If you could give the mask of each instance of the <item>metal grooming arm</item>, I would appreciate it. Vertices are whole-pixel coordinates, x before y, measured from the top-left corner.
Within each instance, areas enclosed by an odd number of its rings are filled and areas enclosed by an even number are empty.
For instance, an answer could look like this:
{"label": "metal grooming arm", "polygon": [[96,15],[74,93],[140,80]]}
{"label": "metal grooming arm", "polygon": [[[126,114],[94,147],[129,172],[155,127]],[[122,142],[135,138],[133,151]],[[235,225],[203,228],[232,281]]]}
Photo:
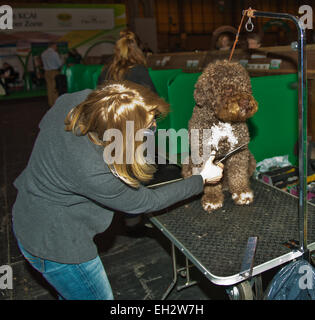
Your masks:
{"label": "metal grooming arm", "polygon": [[254,17],[275,18],[289,20],[293,21],[298,30],[298,83],[299,129],[299,182],[300,186],[299,193],[299,206],[298,210],[299,224],[299,250],[307,255],[308,254],[307,245],[307,194],[307,114],[306,91],[306,54],[305,50],[306,42],[305,31],[301,22],[298,17],[285,13],[277,13],[257,11],[250,9],[242,12],[244,13],[249,17]]}

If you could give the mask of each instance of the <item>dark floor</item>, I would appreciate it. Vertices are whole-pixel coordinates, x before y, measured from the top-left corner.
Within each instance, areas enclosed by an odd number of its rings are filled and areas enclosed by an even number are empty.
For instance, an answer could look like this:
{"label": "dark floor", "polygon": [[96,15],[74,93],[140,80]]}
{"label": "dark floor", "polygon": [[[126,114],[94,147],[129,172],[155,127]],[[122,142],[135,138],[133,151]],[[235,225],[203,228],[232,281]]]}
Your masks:
{"label": "dark floor", "polygon": [[[38,123],[48,109],[45,97],[17,100],[0,101],[0,146],[0,181],[1,185],[0,202],[0,265],[10,265],[13,270],[13,289],[0,289],[0,300],[47,300],[56,299],[56,294],[53,289],[49,287],[37,272],[32,269],[25,261],[18,249],[11,228],[11,209],[16,197],[16,191],[12,184],[14,180],[21,172],[26,165],[34,142],[38,132]],[[115,300],[160,300],[170,284],[173,276],[170,252],[170,242],[156,229],[145,228],[144,234],[133,234],[127,233],[123,217],[117,214],[114,219],[110,229],[96,237],[100,255],[103,262],[113,289]],[[192,271],[192,276],[199,284],[180,291],[174,289],[167,298],[173,300],[224,300],[228,298],[224,287],[216,286],[203,277],[199,271],[196,269]],[[186,283],[184,278],[179,277],[179,285]]]}

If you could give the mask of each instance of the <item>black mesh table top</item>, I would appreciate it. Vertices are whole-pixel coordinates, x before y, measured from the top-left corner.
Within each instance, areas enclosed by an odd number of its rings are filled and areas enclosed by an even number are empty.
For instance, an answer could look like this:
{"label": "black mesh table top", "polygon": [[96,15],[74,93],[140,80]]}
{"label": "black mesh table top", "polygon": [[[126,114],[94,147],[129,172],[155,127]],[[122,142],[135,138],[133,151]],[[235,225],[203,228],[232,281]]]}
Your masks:
{"label": "black mesh table top", "polygon": [[[170,240],[176,244],[180,243],[203,267],[217,277],[226,277],[240,273],[247,242],[249,237],[258,237],[254,267],[268,262],[292,251],[282,244],[292,239],[299,240],[298,219],[298,199],[285,192],[253,179],[250,184],[254,192],[254,201],[251,205],[239,206],[234,204],[230,194],[226,193],[223,207],[212,213],[207,213],[201,206],[200,197],[192,199],[166,210],[166,212],[156,214],[151,217],[152,223],[159,227]],[[315,215],[315,206],[308,203],[308,245],[315,242],[315,227],[311,217]]]}

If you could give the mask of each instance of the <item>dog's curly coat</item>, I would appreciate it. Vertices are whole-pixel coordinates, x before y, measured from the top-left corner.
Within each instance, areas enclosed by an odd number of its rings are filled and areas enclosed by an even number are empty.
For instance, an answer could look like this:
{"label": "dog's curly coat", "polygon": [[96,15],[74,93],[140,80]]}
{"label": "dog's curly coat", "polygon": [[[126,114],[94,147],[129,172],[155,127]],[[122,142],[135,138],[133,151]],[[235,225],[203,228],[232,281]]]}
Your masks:
{"label": "dog's curly coat", "polygon": [[[258,105],[252,95],[251,82],[247,72],[239,63],[222,60],[209,64],[200,76],[195,86],[194,96],[196,105],[189,123],[189,133],[192,152],[189,158],[189,164],[183,164],[182,171],[183,178],[190,176],[200,169],[209,157],[211,152],[216,152],[216,159],[244,143],[249,143],[250,139],[246,120],[252,116],[258,109]],[[253,193],[250,188],[249,179],[256,167],[256,161],[247,147],[229,157],[225,163],[223,180],[216,184],[205,184],[204,193],[202,200],[202,207],[209,212],[222,207],[224,198],[223,190],[229,190],[235,203],[239,205],[248,204],[253,201]],[[195,149],[202,159],[200,163],[196,165],[192,158]]]}

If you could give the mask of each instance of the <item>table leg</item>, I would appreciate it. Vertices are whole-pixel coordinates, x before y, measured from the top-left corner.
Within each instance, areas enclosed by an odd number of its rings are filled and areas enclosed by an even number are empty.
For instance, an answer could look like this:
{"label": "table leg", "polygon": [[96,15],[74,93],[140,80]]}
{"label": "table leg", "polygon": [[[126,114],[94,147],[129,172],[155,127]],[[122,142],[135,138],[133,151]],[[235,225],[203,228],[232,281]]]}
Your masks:
{"label": "table leg", "polygon": [[172,256],[173,274],[173,278],[172,282],[164,294],[162,298],[162,300],[165,300],[166,298],[173,289],[175,286],[177,282],[177,265],[176,260],[175,247],[173,243],[172,242],[171,251]]}

